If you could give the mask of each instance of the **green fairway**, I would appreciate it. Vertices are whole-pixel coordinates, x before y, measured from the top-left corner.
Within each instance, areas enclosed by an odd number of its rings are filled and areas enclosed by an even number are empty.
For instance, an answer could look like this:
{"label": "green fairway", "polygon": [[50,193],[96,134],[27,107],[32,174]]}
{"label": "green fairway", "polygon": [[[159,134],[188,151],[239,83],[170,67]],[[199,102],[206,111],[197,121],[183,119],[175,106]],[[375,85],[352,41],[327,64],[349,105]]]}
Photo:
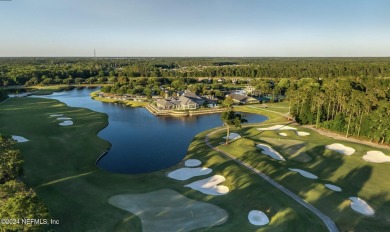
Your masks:
{"label": "green fairway", "polygon": [[[171,189],[191,199],[213,204],[225,210],[229,216],[227,222],[221,225],[209,228],[208,231],[263,231],[267,230],[284,231],[288,230],[303,231],[325,231],[325,225],[310,212],[254,174],[232,161],[225,158],[205,145],[204,138],[211,130],[202,133],[196,136],[191,144],[186,158],[193,158],[200,159],[205,167],[214,169],[211,175],[218,174],[225,176],[227,180],[223,184],[229,187],[231,193],[221,196],[213,196],[207,195],[183,186],[204,177],[198,177],[185,181],[172,180],[166,176],[168,172],[175,170],[183,165],[179,164],[169,169],[147,174],[129,175],[108,173],[99,169],[94,165],[96,160],[110,145],[95,135],[108,124],[106,115],[79,108],[70,108],[55,100],[27,98],[17,98],[8,100],[0,105],[0,132],[5,134],[20,135],[31,141],[17,145],[21,150],[25,160],[24,166],[26,183],[35,189],[39,195],[49,207],[52,218],[59,220],[61,224],[51,227],[58,231],[141,231],[142,225],[139,218],[126,211],[116,208],[108,203],[108,199],[115,195],[145,193],[165,189]],[[249,211],[254,209],[261,210],[270,218],[270,224],[262,227],[257,227],[250,224],[247,218]],[[48,115],[58,113],[72,118],[74,125],[66,127],[59,126],[57,121]]]}
{"label": "green fairway", "polygon": [[[387,177],[389,173],[389,163],[371,163],[364,161],[361,157],[371,150],[377,150],[389,155],[390,151],[359,144],[337,140],[323,136],[313,131],[293,125],[299,130],[309,132],[309,136],[302,137],[291,131],[283,131],[289,136],[283,137],[277,134],[281,131],[259,131],[254,127],[244,128],[236,132],[245,137],[228,145],[218,145],[223,142],[224,130],[211,136],[211,141],[214,145],[265,173],[315,206],[335,221],[338,227],[342,230],[365,231],[386,231],[390,226],[388,219],[390,215],[390,181]],[[371,217],[361,215],[352,210],[348,198],[357,196],[365,200],[375,211],[375,215]],[[254,146],[260,143],[269,144],[285,158],[285,162],[275,160],[266,155],[261,154],[261,150]],[[325,144],[341,143],[356,150],[352,156],[345,156],[325,148]],[[297,168],[305,170],[317,175],[320,179],[314,180],[308,179],[288,170],[288,168]],[[342,187],[343,191],[338,193],[327,189],[323,185],[329,183]],[[309,155],[309,160],[301,160]],[[298,157],[295,153],[301,153]]]}

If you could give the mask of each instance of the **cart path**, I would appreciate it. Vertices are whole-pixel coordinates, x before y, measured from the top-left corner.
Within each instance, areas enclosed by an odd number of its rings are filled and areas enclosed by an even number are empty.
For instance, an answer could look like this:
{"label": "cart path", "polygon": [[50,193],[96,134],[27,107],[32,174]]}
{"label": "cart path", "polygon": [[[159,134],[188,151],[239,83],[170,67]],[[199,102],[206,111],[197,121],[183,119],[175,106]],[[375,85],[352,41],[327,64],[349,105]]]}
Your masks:
{"label": "cart path", "polygon": [[318,209],[301,198],[297,195],[291,191],[270,178],[270,177],[266,175],[260,171],[250,165],[246,163],[241,161],[235,157],[217,148],[212,146],[209,140],[209,136],[218,132],[225,129],[226,128],[222,128],[220,129],[214,130],[214,131],[206,135],[205,139],[205,143],[212,149],[220,153],[226,157],[233,160],[239,164],[240,165],[252,171],[269,183],[290,197],[298,203],[306,208],[312,212],[324,222],[330,232],[337,232],[339,231],[337,227],[333,221],[329,217],[324,214]]}

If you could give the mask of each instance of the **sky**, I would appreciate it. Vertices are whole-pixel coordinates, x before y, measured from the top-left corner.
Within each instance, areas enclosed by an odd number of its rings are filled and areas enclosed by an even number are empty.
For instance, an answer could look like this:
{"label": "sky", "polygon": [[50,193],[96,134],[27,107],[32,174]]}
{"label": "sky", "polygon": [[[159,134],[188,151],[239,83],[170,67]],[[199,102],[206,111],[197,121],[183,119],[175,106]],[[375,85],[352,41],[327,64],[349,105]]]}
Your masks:
{"label": "sky", "polygon": [[186,57],[197,56],[274,57],[310,57],[390,56],[390,0],[384,0],[14,0],[8,1],[0,0],[0,57],[17,56],[93,56],[94,48],[98,57],[106,56],[127,57],[182,56]]}

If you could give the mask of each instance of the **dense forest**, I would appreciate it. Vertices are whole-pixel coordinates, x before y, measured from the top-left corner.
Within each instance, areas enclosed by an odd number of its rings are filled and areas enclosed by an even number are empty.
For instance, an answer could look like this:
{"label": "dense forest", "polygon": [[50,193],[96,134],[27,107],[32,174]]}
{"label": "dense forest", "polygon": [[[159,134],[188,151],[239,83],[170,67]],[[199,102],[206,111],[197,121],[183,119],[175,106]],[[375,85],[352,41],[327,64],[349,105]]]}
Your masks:
{"label": "dense forest", "polygon": [[352,135],[361,136],[368,138],[372,141],[390,144],[390,78],[343,78],[321,79],[303,78],[291,84],[287,91],[287,95],[291,105],[291,113],[295,118],[297,122],[304,124],[315,124],[316,126],[344,133],[347,137]]}
{"label": "dense forest", "polygon": [[0,219],[2,219],[1,227],[1,231],[40,231],[46,222],[42,221],[42,226],[38,223],[24,223],[14,220],[31,219],[40,219],[44,220],[48,223],[49,214],[47,208],[38,197],[35,191],[25,185],[21,180],[23,172],[22,168],[23,164],[23,159],[20,151],[14,147],[15,141],[9,136],[0,135]]}
{"label": "dense forest", "polygon": [[276,78],[317,78],[352,77],[390,77],[390,58],[95,58],[0,58],[0,86],[17,85],[39,85],[85,83],[106,83],[109,77],[221,77]]}

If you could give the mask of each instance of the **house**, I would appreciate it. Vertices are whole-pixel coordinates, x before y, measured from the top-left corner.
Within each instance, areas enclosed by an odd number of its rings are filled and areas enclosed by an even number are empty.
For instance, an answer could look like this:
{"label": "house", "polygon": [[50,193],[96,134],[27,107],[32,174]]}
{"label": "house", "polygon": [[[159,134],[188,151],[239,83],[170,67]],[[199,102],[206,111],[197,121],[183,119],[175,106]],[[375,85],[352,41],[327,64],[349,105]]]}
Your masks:
{"label": "house", "polygon": [[200,97],[202,98],[209,108],[217,107],[217,106],[219,99],[214,97],[215,96],[209,95],[204,96]]}
{"label": "house", "polygon": [[170,101],[168,101],[164,99],[158,99],[157,101],[156,99],[156,104],[158,108],[163,109],[172,109],[176,108],[176,105]]}
{"label": "house", "polygon": [[204,101],[204,99],[202,99],[202,98],[198,96],[194,93],[188,90],[186,90],[182,95],[182,96],[187,98],[196,103],[199,105],[203,105]]}
{"label": "house", "polygon": [[256,88],[250,85],[246,86],[245,90],[249,95],[253,95],[256,90]]}
{"label": "house", "polygon": [[178,101],[179,103],[180,104],[178,108],[183,110],[190,109],[195,109],[199,108],[199,104],[198,103],[183,95],[181,96],[180,97]]}
{"label": "house", "polygon": [[237,94],[229,94],[231,95],[226,95],[232,98],[235,104],[253,104],[258,103],[260,102],[256,99],[248,96]]}
{"label": "house", "polygon": [[235,94],[247,96],[247,94],[246,90],[240,89],[239,90],[235,90],[230,93]]}
{"label": "house", "polygon": [[156,100],[156,104],[158,108],[168,110],[172,109],[183,110],[190,110],[199,108],[204,102],[204,101],[205,100],[198,96],[194,93],[189,91],[185,91],[179,98],[164,99],[160,99]]}

